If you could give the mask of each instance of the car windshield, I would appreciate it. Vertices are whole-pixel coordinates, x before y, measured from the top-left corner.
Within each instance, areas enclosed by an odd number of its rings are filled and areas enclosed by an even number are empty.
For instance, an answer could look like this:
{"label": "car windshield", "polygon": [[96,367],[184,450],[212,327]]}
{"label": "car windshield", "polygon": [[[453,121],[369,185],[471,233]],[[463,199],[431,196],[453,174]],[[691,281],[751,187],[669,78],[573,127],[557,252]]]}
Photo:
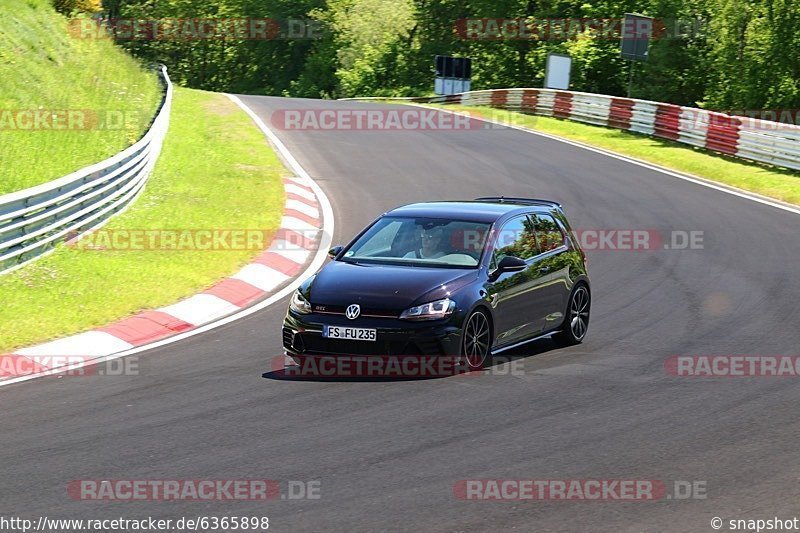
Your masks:
{"label": "car windshield", "polygon": [[348,248],[343,257],[343,261],[406,264],[410,266],[428,266],[464,268],[472,268],[478,266],[489,232],[490,224],[458,220],[430,218],[387,217],[378,220]]}

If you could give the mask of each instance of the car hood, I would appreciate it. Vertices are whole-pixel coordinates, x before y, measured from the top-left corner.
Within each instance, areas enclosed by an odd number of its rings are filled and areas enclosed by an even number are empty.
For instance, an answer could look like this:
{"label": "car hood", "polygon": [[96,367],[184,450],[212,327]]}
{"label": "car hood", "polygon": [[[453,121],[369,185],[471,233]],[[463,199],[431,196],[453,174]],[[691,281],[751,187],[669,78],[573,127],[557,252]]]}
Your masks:
{"label": "car hood", "polygon": [[304,295],[316,309],[317,305],[341,307],[356,303],[365,309],[394,311],[398,312],[412,306],[447,297],[477,277],[477,270],[473,270],[350,263],[342,261],[332,261],[322,269],[305,289]]}

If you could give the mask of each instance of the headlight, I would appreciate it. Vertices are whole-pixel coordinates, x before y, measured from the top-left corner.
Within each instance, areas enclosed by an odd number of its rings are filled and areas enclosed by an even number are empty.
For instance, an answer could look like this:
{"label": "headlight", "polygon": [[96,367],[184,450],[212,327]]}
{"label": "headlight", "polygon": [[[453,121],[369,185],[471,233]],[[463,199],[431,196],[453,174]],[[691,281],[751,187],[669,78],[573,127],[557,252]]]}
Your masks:
{"label": "headlight", "polygon": [[447,298],[444,299],[409,308],[403,311],[399,318],[411,320],[429,320],[445,318],[451,314],[455,308],[455,302]]}
{"label": "headlight", "polygon": [[306,314],[311,313],[312,309],[310,304],[302,295],[299,290],[294,292],[290,302],[290,309],[298,313],[302,314]]}

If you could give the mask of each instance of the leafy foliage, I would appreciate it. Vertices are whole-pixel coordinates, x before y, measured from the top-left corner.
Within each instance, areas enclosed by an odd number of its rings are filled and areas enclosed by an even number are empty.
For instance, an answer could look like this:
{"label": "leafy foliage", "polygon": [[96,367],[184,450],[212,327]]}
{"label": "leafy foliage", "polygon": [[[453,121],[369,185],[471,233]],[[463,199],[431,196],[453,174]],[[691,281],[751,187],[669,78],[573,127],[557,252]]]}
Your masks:
{"label": "leafy foliage", "polygon": [[473,89],[542,86],[547,53],[569,53],[573,59],[572,89],[618,95],[626,95],[631,65],[619,56],[619,35],[594,30],[570,31],[565,39],[554,32],[522,39],[468,39],[456,29],[460,19],[492,18],[519,19],[535,24],[554,19],[618,19],[633,11],[665,22],[667,32],[651,40],[648,62],[635,64],[633,91],[635,97],[716,108],[800,107],[800,35],[796,30],[800,21],[800,4],[794,0],[492,0],[276,0],[103,0],[107,14],[127,18],[196,17],[243,17],[310,20],[325,25],[319,39],[120,41],[136,55],[168,64],[183,84],[206,89],[315,97],[424,94],[432,92],[433,56],[439,54],[473,57]]}
{"label": "leafy foliage", "polygon": [[88,13],[95,13],[102,10],[102,5],[101,0],[53,0],[53,6],[58,13],[69,16],[79,12]]}

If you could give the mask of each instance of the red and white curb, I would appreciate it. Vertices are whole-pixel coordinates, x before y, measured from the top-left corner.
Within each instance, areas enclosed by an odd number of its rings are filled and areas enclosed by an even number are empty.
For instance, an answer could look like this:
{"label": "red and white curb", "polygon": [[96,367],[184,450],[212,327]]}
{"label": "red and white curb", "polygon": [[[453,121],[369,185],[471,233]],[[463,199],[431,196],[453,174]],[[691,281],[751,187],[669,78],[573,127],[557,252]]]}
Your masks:
{"label": "red and white curb", "polygon": [[[168,344],[231,322],[265,308],[295,290],[303,279],[317,270],[324,262],[333,232],[333,215],[331,206],[325,194],[263,121],[235,96],[227,96],[244,110],[264,133],[296,176],[284,179],[286,198],[281,223],[268,249],[236,273],[202,292],[172,305],[144,312],[100,328],[20,350],[0,356],[0,386],[88,366]],[[1,364],[4,359],[11,364]]]}

